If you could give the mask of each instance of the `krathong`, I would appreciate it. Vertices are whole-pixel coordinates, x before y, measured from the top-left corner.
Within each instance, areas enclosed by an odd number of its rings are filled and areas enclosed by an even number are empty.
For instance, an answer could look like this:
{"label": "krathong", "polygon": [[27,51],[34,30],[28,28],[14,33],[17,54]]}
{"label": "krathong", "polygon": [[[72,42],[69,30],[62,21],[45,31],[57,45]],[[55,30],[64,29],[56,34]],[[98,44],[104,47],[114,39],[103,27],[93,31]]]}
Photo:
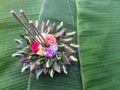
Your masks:
{"label": "krathong", "polygon": [[63,22],[59,23],[61,24],[56,25],[56,23],[50,23],[49,19],[47,22],[42,21],[40,28],[38,27],[39,25],[40,24],[36,21],[35,23],[28,18],[23,10],[20,10],[20,12],[23,16],[30,26],[30,28],[26,25],[25,24],[16,13],[15,11],[11,10],[11,12],[10,12],[17,20],[22,26],[25,31],[25,33],[19,35],[22,37],[19,39],[15,39],[15,41],[19,43],[18,47],[17,45],[18,51],[11,56],[20,58],[20,62],[24,63],[23,64],[23,66],[21,72],[23,72],[27,69],[31,71],[29,72],[35,72],[36,74],[36,78],[38,79],[41,74],[49,74],[52,78],[55,72],[60,73],[64,72],[63,73],[67,74],[67,67],[69,64],[70,66],[72,61],[76,62],[78,59],[72,55],[77,52],[71,48],[78,48],[79,46],[72,43],[71,43],[73,39],[72,36],[74,36],[75,32],[74,31],[72,32],[66,33],[66,28],[63,27]]}

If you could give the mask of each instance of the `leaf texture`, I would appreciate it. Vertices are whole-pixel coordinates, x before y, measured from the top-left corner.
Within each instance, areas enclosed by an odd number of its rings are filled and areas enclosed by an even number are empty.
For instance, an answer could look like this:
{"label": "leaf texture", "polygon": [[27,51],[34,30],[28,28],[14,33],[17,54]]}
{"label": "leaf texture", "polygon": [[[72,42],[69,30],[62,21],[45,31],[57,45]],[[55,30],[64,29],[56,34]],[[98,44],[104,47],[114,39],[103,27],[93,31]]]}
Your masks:
{"label": "leaf texture", "polygon": [[[81,78],[80,74],[79,63],[72,63],[72,67],[71,65],[68,69],[68,75],[62,74],[63,75],[56,73],[55,75],[53,78],[53,79],[49,76],[44,75],[40,76],[39,80],[36,80],[35,74],[31,73],[29,75],[29,71],[25,73],[21,73],[21,69],[22,65],[17,59],[11,57],[12,53],[16,52],[17,49],[15,48],[16,44],[14,41],[14,39],[18,39],[20,38],[19,35],[20,34],[24,32],[20,24],[11,16],[9,12],[13,9],[14,10],[18,13],[19,13],[19,16],[23,19],[22,15],[20,15],[19,10],[22,9],[24,10],[29,18],[33,20],[37,20],[39,15],[39,22],[40,24],[43,20],[46,21],[49,19],[52,22],[59,23],[62,21],[63,21],[65,28],[66,26],[67,32],[74,31],[76,31],[76,1],[74,0],[28,0],[19,0],[21,1],[13,0],[1,0],[0,3],[0,90],[47,90],[45,89],[52,90],[81,90],[82,87],[81,82]],[[74,39],[74,43],[76,43],[76,36],[73,36]],[[78,56],[76,53],[76,57],[78,58]]]}
{"label": "leaf texture", "polygon": [[41,0],[34,0],[36,1],[30,0],[0,0],[0,90],[27,90],[28,86],[28,82],[29,74],[28,72],[24,73],[21,73],[21,69],[22,65],[17,59],[11,57],[12,53],[16,52],[16,50],[17,50],[15,46],[16,46],[16,42],[13,40],[16,38],[20,38],[19,35],[19,34],[24,32],[21,26],[12,16],[9,12],[13,9],[14,10],[18,13],[19,13],[20,17],[22,16],[19,12],[20,9],[24,9],[29,18],[34,19],[32,20],[37,20],[38,18],[39,13],[41,6]]}
{"label": "leaf texture", "polygon": [[[64,24],[64,27],[68,30],[66,30],[67,32],[76,31],[76,1],[74,0],[60,0],[62,1],[54,0],[44,0],[44,4],[43,4],[39,18],[39,23],[43,22],[41,21],[46,21],[46,23],[48,19],[52,22],[56,22],[54,23],[59,24],[62,20]],[[50,90],[80,90],[82,89],[81,84],[81,78],[79,68],[79,63],[73,63],[72,66],[68,67],[68,73],[67,75],[63,74],[54,73],[56,74],[54,75],[53,79],[48,76],[43,75],[41,76],[40,77],[38,81],[36,81],[36,79],[34,75],[35,74],[31,74],[30,83],[30,88],[28,89],[33,90],[39,90],[39,88],[43,90],[49,89]],[[76,43],[76,36],[74,36],[74,43]],[[76,54],[77,58],[79,57]]]}
{"label": "leaf texture", "polygon": [[80,58],[82,79],[83,85],[83,89],[86,90],[119,90],[120,88],[120,76],[119,78],[120,73],[119,69],[120,69],[120,45],[120,14],[119,10],[120,6],[120,1],[118,0],[77,0],[77,15],[78,15],[77,19],[78,21],[77,22],[78,40],[79,38],[78,43],[80,44],[81,48]]}

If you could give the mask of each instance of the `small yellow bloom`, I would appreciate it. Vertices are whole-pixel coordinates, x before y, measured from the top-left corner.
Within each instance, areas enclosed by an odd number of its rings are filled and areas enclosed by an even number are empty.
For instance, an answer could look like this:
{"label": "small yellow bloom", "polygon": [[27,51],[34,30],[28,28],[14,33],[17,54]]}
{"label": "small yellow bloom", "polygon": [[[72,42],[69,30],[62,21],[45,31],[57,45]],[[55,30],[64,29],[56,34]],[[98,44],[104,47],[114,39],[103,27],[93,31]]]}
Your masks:
{"label": "small yellow bloom", "polygon": [[44,47],[43,47],[40,45],[39,45],[37,53],[38,55],[43,56]]}

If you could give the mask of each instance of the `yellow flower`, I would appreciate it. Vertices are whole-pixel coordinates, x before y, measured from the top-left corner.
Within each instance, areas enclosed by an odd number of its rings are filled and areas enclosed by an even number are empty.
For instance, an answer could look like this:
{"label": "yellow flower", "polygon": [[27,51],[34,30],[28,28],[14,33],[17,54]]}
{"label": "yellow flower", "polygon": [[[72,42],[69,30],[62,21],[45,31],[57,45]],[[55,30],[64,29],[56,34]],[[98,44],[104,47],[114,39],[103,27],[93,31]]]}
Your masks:
{"label": "yellow flower", "polygon": [[40,45],[39,45],[37,53],[38,55],[43,56],[44,47],[43,47]]}

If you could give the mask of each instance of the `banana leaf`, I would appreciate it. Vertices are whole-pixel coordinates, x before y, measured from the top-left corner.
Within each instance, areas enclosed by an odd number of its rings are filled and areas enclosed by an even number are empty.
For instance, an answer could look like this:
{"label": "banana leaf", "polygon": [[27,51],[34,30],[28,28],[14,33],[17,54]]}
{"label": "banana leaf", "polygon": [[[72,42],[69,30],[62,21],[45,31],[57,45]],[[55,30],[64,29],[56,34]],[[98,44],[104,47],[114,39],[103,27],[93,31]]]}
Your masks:
{"label": "banana leaf", "polygon": [[[119,76],[120,74],[119,70],[120,66],[120,55],[119,57],[120,50],[120,46],[119,37],[120,39],[119,22],[120,15],[119,10],[120,6],[120,1],[118,0],[62,0],[25,0],[0,0],[0,90],[44,90],[48,89],[49,90],[120,90],[120,80]],[[14,9],[18,14],[20,9],[24,9],[29,18],[33,20],[38,20],[40,24],[43,21],[47,21],[48,19],[52,22],[58,24],[62,21],[64,22],[64,26],[67,28],[67,32],[73,31],[77,31],[77,36],[74,36],[74,43],[79,43],[80,47],[78,51],[80,54],[75,56],[81,61],[78,63],[73,63],[73,65],[68,68],[68,75],[62,74],[60,75],[56,73],[52,79],[49,75],[41,75],[37,81],[34,73],[29,73],[29,71],[22,73],[20,72],[22,65],[16,58],[12,58],[11,56],[16,50],[16,44],[14,41],[15,38],[20,38],[19,35],[24,32],[22,27],[20,25],[9,13],[11,9]],[[22,15],[19,15],[23,20]],[[80,70],[79,68],[80,65]]]}
{"label": "banana leaf", "polygon": [[120,54],[120,11],[120,1],[118,0],[77,0],[77,21],[78,41],[81,47],[80,56],[81,69],[83,88],[85,90],[120,90]]}
{"label": "banana leaf", "polygon": [[[16,48],[16,44],[14,41],[15,38],[20,39],[19,34],[23,33],[24,31],[20,24],[11,16],[9,12],[13,9],[14,10],[15,10],[18,14],[20,9],[24,9],[24,10],[29,18],[32,20],[38,20],[40,24],[43,20],[46,21],[49,19],[52,22],[56,22],[54,23],[58,24],[62,21],[64,22],[64,26],[67,28],[67,32],[74,31],[78,30],[77,29],[76,18],[77,17],[76,12],[76,1],[74,0],[18,0],[1,0],[0,3],[0,90],[47,90],[45,89],[52,90],[81,90],[82,88],[81,82],[81,78],[79,66],[79,63],[73,63],[73,65],[68,68],[68,75],[62,74],[60,75],[56,73],[53,78],[47,75],[41,75],[39,79],[37,81],[34,73],[29,73],[29,71],[24,72],[26,73],[21,73],[21,69],[22,65],[16,58],[12,58],[11,55],[17,50]],[[75,35],[74,38],[75,38],[74,42],[75,44],[77,39]],[[19,16],[23,19],[22,15],[19,14]],[[78,56],[76,53],[76,57],[78,58]]]}
{"label": "banana leaf", "polygon": [[[50,1],[52,0],[46,0],[43,5],[42,8],[43,6],[41,13],[40,12],[39,23],[41,23],[43,21],[47,21],[48,19],[52,22],[59,23],[62,21],[64,22],[64,26],[67,28],[67,32],[74,31],[76,31],[76,2],[73,0],[67,0],[61,1],[63,0],[59,1],[55,0]],[[79,68],[79,64],[75,64],[71,66],[68,71],[68,75],[64,75],[64,74],[61,75],[55,74],[54,78],[52,79],[49,77],[46,78],[46,76],[41,76],[39,80],[37,82],[35,77],[33,73],[31,76],[29,77],[31,77],[30,82],[31,80],[30,85],[30,90],[39,90],[39,88],[35,88],[35,87],[39,87],[43,90],[45,90],[49,88],[51,89],[49,90],[55,90],[53,89],[60,90],[81,90],[81,84],[80,80],[81,81]],[[76,38],[75,36],[74,38]],[[74,42],[76,42],[75,40]]]}
{"label": "banana leaf", "polygon": [[10,15],[10,10],[14,9],[18,14],[20,9],[24,9],[27,14],[29,17],[30,18],[34,20],[38,19],[38,17],[40,10],[42,2],[43,1],[37,0],[35,0],[33,3],[33,0],[0,0],[0,90],[26,90],[28,87],[28,82],[29,74],[28,72],[24,73],[21,74],[21,70],[22,64],[16,59],[11,57],[12,53],[13,53],[17,50],[16,47],[16,42],[13,40],[16,38],[20,38],[19,35],[21,33],[23,33],[23,30],[19,23]]}

